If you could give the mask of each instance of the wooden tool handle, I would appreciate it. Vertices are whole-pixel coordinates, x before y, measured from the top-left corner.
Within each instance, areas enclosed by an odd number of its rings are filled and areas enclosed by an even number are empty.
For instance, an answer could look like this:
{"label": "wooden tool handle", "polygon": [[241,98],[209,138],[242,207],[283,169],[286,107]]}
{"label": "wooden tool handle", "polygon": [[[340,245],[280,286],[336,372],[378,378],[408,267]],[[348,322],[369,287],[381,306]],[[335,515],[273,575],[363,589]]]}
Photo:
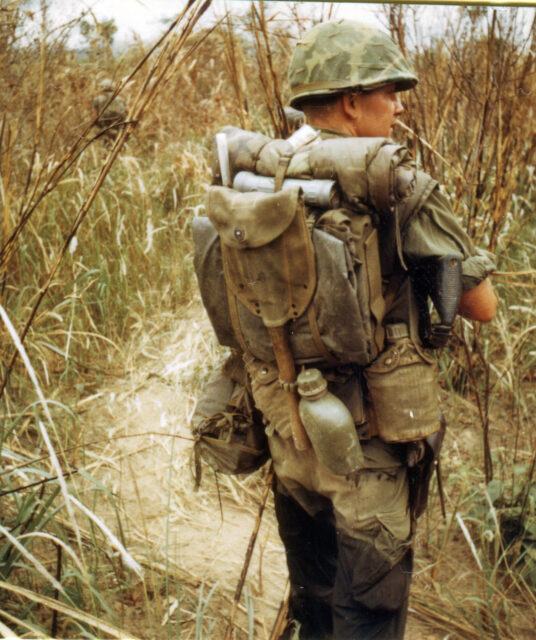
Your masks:
{"label": "wooden tool handle", "polygon": [[[284,326],[277,327],[268,327],[268,330],[272,344],[279,372],[281,382],[294,385],[296,381],[296,372],[294,362],[288,341],[286,330]],[[310,442],[304,428],[299,414],[298,403],[298,398],[295,391],[287,390],[286,393],[293,439],[296,449],[301,451],[306,450],[310,447]]]}

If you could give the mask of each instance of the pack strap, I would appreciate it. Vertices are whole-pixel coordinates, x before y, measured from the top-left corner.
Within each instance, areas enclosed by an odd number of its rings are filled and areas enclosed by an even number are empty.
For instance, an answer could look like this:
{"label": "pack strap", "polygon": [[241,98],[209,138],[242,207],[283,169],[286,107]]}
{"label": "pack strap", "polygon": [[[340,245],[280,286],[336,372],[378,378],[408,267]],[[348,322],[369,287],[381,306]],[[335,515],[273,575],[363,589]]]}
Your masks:
{"label": "pack strap", "polygon": [[376,326],[374,334],[374,339],[379,352],[383,351],[385,336],[385,332],[383,324],[383,320],[387,311],[387,305],[384,298],[383,293],[380,256],[379,254],[378,233],[377,229],[374,229],[365,242],[364,246],[366,257],[368,285],[370,298],[369,303],[370,310],[376,322]]}
{"label": "pack strap", "polygon": [[234,333],[242,351],[252,357],[253,357],[250,351],[244,336],[240,323],[238,312],[238,304],[237,297],[229,291],[229,287],[226,286],[227,299],[231,322]]}
{"label": "pack strap", "polygon": [[394,214],[396,246],[397,253],[400,264],[402,268],[406,271],[408,271],[408,269],[403,256],[402,236],[400,220],[400,209],[397,203],[394,209]]}
{"label": "pack strap", "polygon": [[293,154],[292,152],[288,152],[281,155],[279,159],[274,178],[274,192],[281,190],[285,176]]}
{"label": "pack strap", "polygon": [[402,284],[407,275],[406,271],[399,267],[395,274],[391,276],[386,290],[384,294],[385,308],[387,314],[396,296],[399,291]]}

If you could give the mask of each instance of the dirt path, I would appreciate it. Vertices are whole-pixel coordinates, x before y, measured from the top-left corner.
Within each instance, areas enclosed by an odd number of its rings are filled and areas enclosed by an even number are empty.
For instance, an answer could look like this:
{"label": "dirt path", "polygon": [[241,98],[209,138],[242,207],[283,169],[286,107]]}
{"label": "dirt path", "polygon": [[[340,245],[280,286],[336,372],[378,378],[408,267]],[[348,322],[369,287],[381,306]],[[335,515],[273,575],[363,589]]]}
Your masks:
{"label": "dirt path", "polygon": [[[211,362],[217,361],[218,353],[207,320],[193,320],[202,316],[199,307],[179,324],[174,335],[162,337],[160,345],[147,341],[132,358],[134,374],[103,391],[89,419],[100,431],[104,429],[111,440],[99,457],[103,464],[97,476],[118,497],[128,549],[144,566],[152,568],[149,584],[135,585],[122,595],[116,609],[126,629],[142,637],[169,637],[166,624],[179,622],[181,640],[197,638],[195,630],[198,609],[212,587],[216,587],[205,614],[203,639],[222,640],[225,634],[225,622],[244,562],[244,557],[256,519],[267,470],[240,480],[220,475],[218,479],[205,467],[201,488],[195,491],[191,460],[192,446],[188,425],[198,394]],[[237,619],[238,629],[237,638],[248,638],[245,596],[250,596],[256,622],[255,639],[267,640],[285,591],[287,579],[283,548],[279,539],[270,499],[262,521]],[[438,640],[442,637],[423,630],[420,622],[410,614],[406,640]],[[184,585],[180,595],[170,594],[167,585],[168,575],[177,578]],[[109,504],[101,506],[109,521],[114,520]]]}

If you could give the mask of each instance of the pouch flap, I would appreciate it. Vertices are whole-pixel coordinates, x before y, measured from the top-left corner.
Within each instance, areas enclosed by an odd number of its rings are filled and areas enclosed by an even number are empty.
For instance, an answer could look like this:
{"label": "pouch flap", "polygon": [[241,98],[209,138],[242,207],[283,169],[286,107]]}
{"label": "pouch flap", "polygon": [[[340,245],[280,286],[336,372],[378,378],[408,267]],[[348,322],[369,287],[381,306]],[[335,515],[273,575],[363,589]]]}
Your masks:
{"label": "pouch flap", "polygon": [[300,191],[299,188],[272,193],[250,192],[242,193],[226,187],[213,186],[207,191],[206,208],[209,217],[224,244],[235,249],[256,248],[267,244],[282,234],[290,225],[295,215]]}
{"label": "pouch flap", "polygon": [[[310,233],[305,220],[305,213],[302,196],[298,197],[300,190],[293,190],[291,203],[285,203],[285,197],[278,202],[292,208],[285,211],[285,218],[291,210],[292,220],[282,233],[266,228],[265,239],[275,237],[269,242],[237,247],[224,242],[223,236],[221,244],[223,266],[228,292],[234,296],[251,312],[261,318],[267,327],[278,327],[301,316],[307,308],[314,294],[316,283],[315,257]],[[258,231],[252,226],[252,233]],[[283,191],[276,195],[284,195]]]}

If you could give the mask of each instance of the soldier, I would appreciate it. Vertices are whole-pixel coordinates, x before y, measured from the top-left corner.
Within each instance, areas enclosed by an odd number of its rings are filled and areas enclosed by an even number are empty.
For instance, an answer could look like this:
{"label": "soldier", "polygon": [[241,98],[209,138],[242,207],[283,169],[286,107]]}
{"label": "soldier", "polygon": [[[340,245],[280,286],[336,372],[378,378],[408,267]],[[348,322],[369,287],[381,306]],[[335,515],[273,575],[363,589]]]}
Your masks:
{"label": "soldier", "polygon": [[[290,440],[283,440],[276,431],[269,440],[277,478],[275,501],[281,536],[286,548],[291,584],[291,613],[301,624],[300,638],[347,640],[367,639],[402,640],[404,632],[412,567],[412,522],[409,495],[408,451],[404,452],[404,445],[385,443],[377,436],[361,443],[370,471],[362,474],[356,485],[344,479],[337,480],[324,473],[312,450],[299,456]],[[321,24],[312,29],[297,46],[289,67],[290,105],[305,112],[307,121],[326,138],[347,137],[390,137],[396,119],[404,110],[398,94],[417,85],[417,79],[397,47],[383,32],[348,21]],[[487,322],[493,318],[498,303],[487,276],[493,267],[488,256],[474,249],[470,240],[456,222],[446,199],[435,185],[408,224],[403,242],[403,256],[409,265],[455,252],[462,255],[463,290],[458,313],[470,319]],[[384,325],[410,325],[416,302],[408,279],[400,288],[384,320]],[[264,403],[259,407],[270,422],[271,408]]]}
{"label": "soldier", "polygon": [[[498,303],[487,275],[495,268],[490,254],[476,249],[454,217],[448,200],[440,191],[437,182],[405,160],[396,165],[403,153],[389,138],[403,107],[398,94],[415,86],[418,80],[396,45],[380,30],[345,20],[316,25],[297,45],[289,66],[290,106],[302,111],[318,136],[299,149],[285,141],[269,141],[259,134],[226,129],[232,171],[245,169],[273,177],[279,187],[284,176],[315,179],[335,176],[344,194],[343,205],[323,214],[313,209],[307,214],[314,227],[330,228],[347,243],[357,266],[372,253],[372,242],[363,246],[363,234],[377,228],[378,261],[371,260],[368,276],[371,312],[379,322],[378,355],[369,362],[346,361],[345,366],[315,361],[331,391],[347,404],[358,433],[364,460],[355,474],[339,474],[324,464],[328,452],[300,445],[294,436],[289,383],[268,358],[263,361],[250,331],[255,318],[240,323],[245,311],[229,303],[234,333],[240,341],[256,407],[262,413],[276,477],[274,496],[280,535],[285,547],[291,587],[290,614],[300,625],[300,640],[403,640],[412,570],[412,539],[416,519],[424,509],[429,478],[441,438],[436,369],[426,347],[442,343],[442,331],[452,325],[456,311],[466,318],[484,322],[492,321]],[[224,228],[228,245],[225,260],[240,259],[240,246],[256,247],[256,224],[248,225],[247,208],[239,209],[233,194],[228,199],[232,224]],[[207,211],[216,227],[225,218],[218,199],[227,197],[222,187],[214,187],[214,199],[207,199]],[[253,298],[271,275],[261,262],[259,276],[235,286],[236,296],[251,284]],[[432,297],[442,319],[440,326],[430,329],[427,309],[422,307],[423,293]],[[351,319],[343,308],[330,322],[341,325],[331,332],[333,347]],[[445,299],[437,282],[454,274],[452,285],[461,287],[454,301]],[[312,328],[305,341],[293,345],[319,343]],[[290,322],[285,329],[291,337],[303,324]],[[276,220],[261,230],[270,240]],[[328,281],[328,298],[334,301],[337,291]],[[222,303],[212,304],[210,314],[220,313]],[[253,249],[247,250],[245,259],[254,261]],[[294,354],[306,368],[311,361]],[[338,357],[344,359],[348,350],[340,348]],[[460,271],[448,271],[456,263]]]}
{"label": "soldier", "polygon": [[114,91],[114,87],[111,79],[105,78],[99,84],[100,93],[95,98],[92,105],[94,113],[95,123],[104,139],[110,142],[114,141],[118,134],[121,123],[124,122],[127,116],[127,107],[124,98],[118,95],[110,102]]}

